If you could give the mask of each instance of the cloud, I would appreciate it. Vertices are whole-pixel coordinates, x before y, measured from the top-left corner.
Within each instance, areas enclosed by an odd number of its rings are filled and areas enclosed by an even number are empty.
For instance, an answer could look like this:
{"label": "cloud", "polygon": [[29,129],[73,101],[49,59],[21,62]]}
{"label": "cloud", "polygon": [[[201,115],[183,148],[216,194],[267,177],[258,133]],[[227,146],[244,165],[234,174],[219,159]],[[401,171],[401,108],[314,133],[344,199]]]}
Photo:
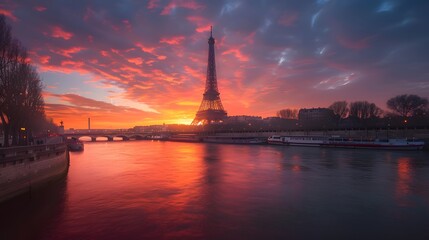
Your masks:
{"label": "cloud", "polygon": [[223,52],[222,51],[222,55],[226,55],[231,54],[235,56],[238,60],[243,61],[249,61],[249,57],[244,54],[243,54],[241,50],[236,48],[232,48],[227,50]]}
{"label": "cloud", "polygon": [[83,123],[87,116],[92,118],[97,124],[99,128],[108,128],[114,126],[123,126],[124,117],[126,117],[128,121],[136,123],[141,122],[148,117],[155,117],[159,112],[144,105],[137,105],[137,107],[120,106],[109,103],[88,98],[75,94],[53,94],[45,91],[45,98],[55,98],[57,103],[50,103],[46,104],[46,113],[50,116],[54,117],[57,119],[67,119],[70,123],[82,121]]}
{"label": "cloud", "polygon": [[72,38],[73,36],[73,34],[64,30],[59,26],[53,26],[51,29],[51,36],[55,38],[61,38],[65,40],[68,40]]}
{"label": "cloud", "polygon": [[[44,7],[29,0],[10,1],[0,6],[1,11],[13,27],[13,33],[29,51],[31,60],[43,75],[49,86],[57,86],[49,89],[58,97],[47,98],[50,116],[61,117],[60,113],[70,116],[66,108],[85,116],[96,106],[102,120],[102,106],[110,111],[124,111],[108,105],[96,105],[114,101],[113,95],[119,95],[117,104],[122,101],[124,106],[129,106],[131,101],[155,110],[160,113],[144,113],[140,125],[146,121],[171,122],[180,115],[180,119],[193,117],[201,100],[205,85],[209,31],[211,25],[216,40],[215,49],[218,84],[224,106],[230,115],[240,114],[270,116],[280,109],[290,106],[299,107],[324,107],[336,100],[364,99],[375,102],[383,108],[387,99],[400,93],[404,89],[427,98],[427,40],[429,35],[426,24],[429,20],[427,4],[402,0],[390,1],[305,1],[283,0],[253,1],[251,5],[241,1],[205,1],[165,0],[114,2],[99,2],[71,1],[66,3],[55,1]],[[64,94],[72,93],[103,103],[91,103],[92,107],[70,104],[84,99]],[[60,78],[54,74],[59,73],[70,76],[76,73],[92,75],[89,79]],[[74,89],[78,81],[82,88]],[[117,93],[109,93],[112,87]],[[103,118],[108,122],[108,113]]]}
{"label": "cloud", "polygon": [[165,37],[160,40],[160,43],[165,43],[171,45],[177,45],[181,44],[181,42],[185,40],[185,37],[183,36],[175,36],[171,37]]}
{"label": "cloud", "polygon": [[35,10],[39,12],[42,12],[47,10],[47,8],[43,6],[38,6],[34,7]]}
{"label": "cloud", "polygon": [[0,7],[0,14],[4,15],[14,21],[16,21],[19,19],[12,13],[14,12],[5,9],[1,9]]}
{"label": "cloud", "polygon": [[172,0],[168,5],[164,7],[163,12],[162,10],[161,15],[166,15],[170,14],[178,8],[182,8],[194,10],[198,10],[205,7],[201,4],[194,0]]}

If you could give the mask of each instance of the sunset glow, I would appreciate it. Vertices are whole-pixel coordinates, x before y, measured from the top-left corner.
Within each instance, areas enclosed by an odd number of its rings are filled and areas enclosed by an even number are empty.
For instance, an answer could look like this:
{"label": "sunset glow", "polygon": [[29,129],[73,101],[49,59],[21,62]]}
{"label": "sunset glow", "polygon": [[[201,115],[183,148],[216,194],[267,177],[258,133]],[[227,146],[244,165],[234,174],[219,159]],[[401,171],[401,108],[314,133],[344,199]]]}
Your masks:
{"label": "sunset glow", "polygon": [[349,1],[345,3],[325,0],[309,1],[262,1],[250,4],[245,1],[201,1],[161,0],[116,2],[54,1],[17,1],[7,0],[0,3],[0,14],[5,15],[15,37],[21,41],[44,82],[45,113],[58,124],[62,119],[66,128],[86,128],[89,116],[93,128],[131,128],[135,126],[159,124],[190,124],[195,116],[204,92],[208,49],[207,41],[212,25],[215,44],[217,78],[223,106],[229,115],[275,116],[278,110],[286,108],[327,107],[336,100],[354,101],[367,100],[385,109],[387,99],[400,94],[415,94],[429,98],[429,82],[427,72],[427,28],[428,16],[424,7],[404,1]]}

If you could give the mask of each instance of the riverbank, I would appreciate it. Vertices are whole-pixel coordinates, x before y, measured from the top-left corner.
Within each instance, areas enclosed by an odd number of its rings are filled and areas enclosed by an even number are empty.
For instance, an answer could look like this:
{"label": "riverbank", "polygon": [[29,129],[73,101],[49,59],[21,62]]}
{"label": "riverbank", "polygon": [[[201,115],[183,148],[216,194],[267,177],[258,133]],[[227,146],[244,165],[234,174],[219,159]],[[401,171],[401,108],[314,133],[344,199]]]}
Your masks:
{"label": "riverbank", "polygon": [[25,193],[30,193],[35,189],[43,186],[47,183],[63,176],[67,173],[69,165],[69,155],[67,147],[64,143],[60,143],[56,144],[18,147],[0,148],[0,202],[6,201],[6,200]]}

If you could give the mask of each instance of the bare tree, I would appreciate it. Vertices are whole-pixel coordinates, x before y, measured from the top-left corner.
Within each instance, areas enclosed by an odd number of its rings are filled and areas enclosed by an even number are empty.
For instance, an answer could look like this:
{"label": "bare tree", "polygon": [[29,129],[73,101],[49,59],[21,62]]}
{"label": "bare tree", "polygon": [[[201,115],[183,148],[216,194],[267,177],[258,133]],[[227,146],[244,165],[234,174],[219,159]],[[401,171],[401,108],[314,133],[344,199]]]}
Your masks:
{"label": "bare tree", "polygon": [[6,113],[8,106],[8,95],[10,84],[8,75],[9,73],[8,68],[11,62],[11,45],[12,43],[11,30],[10,26],[6,23],[5,16],[0,14],[0,116],[2,123],[3,130],[4,136],[4,146],[8,146],[8,140],[10,128],[9,124],[10,122],[8,117]]}
{"label": "bare tree", "polygon": [[399,95],[388,100],[387,103],[387,107],[393,111],[396,114],[403,117],[409,117],[417,115],[419,115],[422,111],[423,113],[428,105],[428,100],[417,95],[411,95],[405,94],[403,95]]}
{"label": "bare tree", "polygon": [[36,120],[41,118],[45,120],[44,113],[44,103],[41,91],[42,87],[40,79],[37,73],[34,69],[28,62],[27,53],[18,40],[12,38],[10,27],[6,22],[4,16],[0,14],[0,107],[0,116],[2,123],[4,135],[4,146],[8,146],[10,133],[12,136],[12,144],[18,144],[20,141],[20,136],[27,140],[28,136],[22,136],[21,129],[24,130],[27,135],[31,129],[35,127]]}
{"label": "bare tree", "polygon": [[349,112],[348,103],[345,101],[337,101],[333,103],[328,107],[334,112],[335,116],[336,115],[340,118],[344,119],[345,118],[346,118]]}
{"label": "bare tree", "polygon": [[298,110],[296,109],[283,109],[277,112],[277,117],[283,118],[286,119],[298,119]]}
{"label": "bare tree", "polygon": [[358,102],[354,102],[350,103],[349,116],[364,120],[372,118],[377,118],[381,116],[383,112],[382,110],[373,103],[370,103],[366,101],[356,101]]}

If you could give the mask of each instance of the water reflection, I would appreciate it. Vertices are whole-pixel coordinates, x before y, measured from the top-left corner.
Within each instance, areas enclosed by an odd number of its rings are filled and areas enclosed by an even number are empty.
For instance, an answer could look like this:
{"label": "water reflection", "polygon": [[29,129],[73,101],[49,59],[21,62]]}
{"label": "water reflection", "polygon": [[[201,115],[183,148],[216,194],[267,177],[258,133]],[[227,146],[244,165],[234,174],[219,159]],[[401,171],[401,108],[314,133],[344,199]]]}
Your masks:
{"label": "water reflection", "polygon": [[405,195],[409,193],[409,184],[411,179],[411,175],[410,158],[406,157],[402,157],[398,159],[398,185],[397,189],[399,194],[401,195]]}
{"label": "water reflection", "polygon": [[25,194],[0,204],[0,239],[12,239],[16,240],[37,239],[44,238],[49,230],[57,227],[57,223],[64,217],[63,215],[66,208],[66,203],[68,198],[67,193],[67,182],[65,179],[61,179],[52,183],[45,187],[37,189],[30,194]]}
{"label": "water reflection", "polygon": [[[26,198],[1,205],[0,239],[237,239],[273,239],[384,238],[405,238],[411,234],[425,237],[429,216],[429,169],[426,153],[309,148],[274,146],[253,146],[160,142],[155,141],[123,142],[88,142],[83,153],[73,153],[67,181],[63,181],[61,186],[48,188],[50,193],[30,200]],[[23,223],[26,227],[26,231],[20,231]]]}

